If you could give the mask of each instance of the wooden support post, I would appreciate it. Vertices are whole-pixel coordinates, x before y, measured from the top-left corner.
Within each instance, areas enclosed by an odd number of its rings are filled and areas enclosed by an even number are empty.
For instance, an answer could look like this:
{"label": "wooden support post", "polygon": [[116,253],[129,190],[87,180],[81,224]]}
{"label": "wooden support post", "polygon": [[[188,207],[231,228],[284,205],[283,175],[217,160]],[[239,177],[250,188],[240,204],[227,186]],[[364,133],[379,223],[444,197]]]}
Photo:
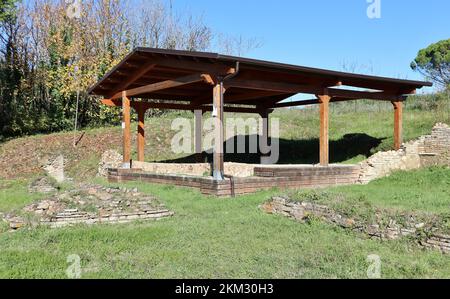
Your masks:
{"label": "wooden support post", "polygon": [[131,117],[130,113],[131,113],[130,99],[127,97],[126,92],[122,92],[122,113],[123,121],[122,125],[123,131],[123,157],[124,167],[127,168],[131,167]]}
{"label": "wooden support post", "polygon": [[327,95],[317,95],[320,103],[320,166],[329,166],[329,104],[331,97]]}
{"label": "wooden support post", "polygon": [[223,118],[223,88],[222,84],[216,84],[213,90],[213,114],[212,114],[215,119],[215,136],[213,156],[213,175],[214,179],[219,180],[224,180],[224,147],[223,145],[224,141]]}
{"label": "wooden support post", "polygon": [[267,164],[267,157],[270,153],[270,149],[269,128],[269,112],[270,111],[266,110],[260,113],[262,120],[262,132],[261,139],[259,142],[259,147],[261,156],[260,157],[260,163],[263,164]]}
{"label": "wooden support post", "polygon": [[138,121],[138,128],[137,145],[138,161],[143,162],[145,161],[145,126],[144,128],[145,122],[145,113],[146,111],[143,105],[137,105]]}
{"label": "wooden support post", "polygon": [[400,101],[394,101],[392,103],[394,107],[394,146],[397,151],[401,148],[403,141],[403,103]]}
{"label": "wooden support post", "polygon": [[203,114],[203,110],[196,110],[194,111],[195,125],[195,133],[194,131],[195,139],[195,148],[196,162],[199,163],[203,162],[203,155],[202,140],[203,120],[202,121]]}

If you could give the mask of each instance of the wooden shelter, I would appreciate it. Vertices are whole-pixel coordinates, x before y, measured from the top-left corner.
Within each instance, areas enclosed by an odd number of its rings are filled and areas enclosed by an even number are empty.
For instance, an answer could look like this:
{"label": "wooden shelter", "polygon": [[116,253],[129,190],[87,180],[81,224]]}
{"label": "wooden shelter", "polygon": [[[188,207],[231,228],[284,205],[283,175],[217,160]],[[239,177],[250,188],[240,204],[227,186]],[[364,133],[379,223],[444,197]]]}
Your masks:
{"label": "wooden shelter", "polygon": [[[320,108],[320,165],[329,166],[329,103],[364,99],[392,102],[394,110],[394,131],[395,149],[401,148],[402,140],[402,105],[408,95],[415,94],[416,89],[433,85],[428,82],[405,80],[347,73],[230,56],[213,53],[180,51],[148,48],[137,48],[124,59],[89,90],[90,94],[104,97],[103,103],[110,106],[122,107],[123,121],[123,151],[124,163],[129,163],[131,159],[131,150],[130,111],[132,107],[137,111],[139,124],[137,143],[138,161],[144,161],[144,116],[147,109],[162,109],[214,111],[214,115],[221,123],[224,112],[257,113],[267,120],[272,111],[277,108],[317,104]],[[213,173],[216,180],[223,180],[223,146],[224,136],[222,127],[218,134],[213,156]],[[283,102],[287,98],[300,93],[312,95],[310,100]],[[201,124],[201,115],[196,114],[196,124]],[[267,124],[263,132],[267,138]]]}

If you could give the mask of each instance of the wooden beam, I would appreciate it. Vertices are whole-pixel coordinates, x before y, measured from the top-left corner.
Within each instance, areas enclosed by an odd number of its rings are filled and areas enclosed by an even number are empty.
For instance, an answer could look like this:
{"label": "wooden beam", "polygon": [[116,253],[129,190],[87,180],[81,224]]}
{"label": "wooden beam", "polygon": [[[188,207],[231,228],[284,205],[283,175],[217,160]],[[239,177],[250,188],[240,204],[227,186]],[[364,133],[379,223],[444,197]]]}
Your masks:
{"label": "wooden beam", "polygon": [[213,176],[215,180],[224,180],[224,144],[223,115],[223,92],[221,84],[217,84],[213,90],[213,116],[215,119],[215,136],[214,140],[213,153]]}
{"label": "wooden beam", "polygon": [[258,99],[263,98],[286,95],[288,97],[292,96],[292,94],[282,93],[270,91],[253,91],[249,93],[235,94],[227,94],[227,97],[226,102],[229,103],[237,103],[241,101]]}
{"label": "wooden beam", "polygon": [[282,83],[266,81],[254,80],[248,80],[236,78],[226,82],[226,88],[238,88],[247,89],[262,90],[270,92],[283,93],[297,93],[301,92],[306,89],[314,91],[319,90],[316,88],[314,88],[309,85],[304,85],[288,83]]}
{"label": "wooden beam", "polygon": [[143,162],[145,161],[145,114],[146,110],[144,106],[142,105],[137,105],[138,119],[138,128],[137,145],[138,161]]}
{"label": "wooden beam", "polygon": [[155,65],[155,64],[151,62],[146,62],[143,66],[133,73],[131,77],[130,78],[126,80],[115,88],[111,92],[108,96],[113,96],[117,93],[127,89],[129,86],[138,80],[156,66]]}
{"label": "wooden beam", "polygon": [[[227,82],[227,88],[237,88],[259,90],[271,92],[286,93],[301,93],[318,94],[323,92],[324,88],[323,86],[317,86],[305,84],[301,84],[283,83],[266,81],[234,79]],[[384,92],[372,92],[351,90],[332,88],[326,88],[328,96],[354,99],[367,99],[391,101],[394,99],[401,99],[403,95],[397,95]],[[339,82],[335,83],[339,85]]]}
{"label": "wooden beam", "polygon": [[360,91],[350,90],[331,88],[327,88],[328,95],[332,96],[333,97],[338,97],[350,99],[369,99],[374,100],[391,101],[394,99],[403,100],[403,95],[399,95],[391,94],[384,92],[374,92]]}
{"label": "wooden beam", "polygon": [[331,99],[329,95],[318,95],[319,100],[320,104],[320,166],[329,166],[329,103]]}
{"label": "wooden beam", "polygon": [[[194,74],[172,80],[169,80],[148,85],[136,88],[129,90],[124,91],[128,97],[136,96],[142,94],[147,94],[161,90],[172,88],[185,85],[203,81],[205,80],[205,75],[201,74]],[[109,99],[116,99],[120,97],[123,93],[117,93]]]}
{"label": "wooden beam", "polygon": [[[130,106],[136,110],[137,105],[142,105],[146,109],[152,109],[183,110],[188,111],[201,110],[204,112],[210,112],[213,110],[212,106],[201,106],[185,104],[167,103],[138,102],[132,101]],[[263,108],[242,107],[224,107],[224,112],[237,113],[253,113],[260,114]],[[105,99],[101,102],[107,106],[116,107],[122,107],[122,100],[118,99],[115,100]]]}
{"label": "wooden beam", "polygon": [[[279,95],[279,93],[276,93],[264,91],[253,91],[252,93],[236,94],[227,94],[226,103],[236,103],[241,101],[255,99],[262,98],[270,96]],[[193,105],[197,105],[198,106],[206,104],[208,104],[212,101],[210,96],[202,96],[204,97],[199,97],[192,101]]]}
{"label": "wooden beam", "polygon": [[217,63],[211,63],[198,61],[180,60],[176,60],[168,58],[152,56],[140,55],[145,59],[152,62],[158,67],[171,68],[175,70],[180,70],[180,69],[198,72],[210,73],[220,75],[224,75],[231,74],[235,72],[235,68],[229,66],[225,64]]}
{"label": "wooden beam", "polygon": [[[312,99],[308,100],[304,100],[288,102],[275,104],[270,108],[275,108],[294,107],[300,106],[311,105],[320,104],[320,101],[317,99]],[[330,102],[339,102],[357,100],[355,99],[342,98],[336,97],[334,97],[330,99]]]}
{"label": "wooden beam", "polygon": [[108,99],[104,99],[100,101],[103,102],[101,103],[107,106],[114,107],[122,107],[122,99],[113,99],[115,100]]}
{"label": "wooden beam", "polygon": [[123,131],[123,160],[124,164],[131,163],[131,114],[130,116],[131,111],[130,100],[126,95],[127,94],[123,93],[122,100],[122,111],[123,121],[122,125]]}
{"label": "wooden beam", "polygon": [[398,151],[401,147],[403,142],[403,103],[400,101],[395,101],[392,103],[394,107],[394,148]]}

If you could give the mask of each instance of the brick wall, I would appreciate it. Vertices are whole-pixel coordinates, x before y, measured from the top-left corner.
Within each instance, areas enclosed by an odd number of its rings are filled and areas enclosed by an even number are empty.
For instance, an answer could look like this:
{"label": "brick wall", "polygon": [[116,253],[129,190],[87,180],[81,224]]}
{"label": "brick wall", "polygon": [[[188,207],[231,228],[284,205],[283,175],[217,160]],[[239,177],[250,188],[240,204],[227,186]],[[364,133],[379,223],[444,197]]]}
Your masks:
{"label": "brick wall", "polygon": [[204,194],[218,196],[228,196],[252,193],[277,187],[282,188],[306,188],[353,184],[357,182],[359,175],[359,166],[345,165],[334,165],[329,167],[309,166],[273,167],[260,167],[255,169],[255,172],[261,175],[261,177],[256,176],[252,177],[238,177],[228,178],[222,181],[216,181],[211,177],[190,176],[186,175],[166,174],[159,174],[151,173],[138,169],[110,169],[108,172],[108,179],[112,182],[137,181],[152,183],[168,184],[178,186],[197,188]]}

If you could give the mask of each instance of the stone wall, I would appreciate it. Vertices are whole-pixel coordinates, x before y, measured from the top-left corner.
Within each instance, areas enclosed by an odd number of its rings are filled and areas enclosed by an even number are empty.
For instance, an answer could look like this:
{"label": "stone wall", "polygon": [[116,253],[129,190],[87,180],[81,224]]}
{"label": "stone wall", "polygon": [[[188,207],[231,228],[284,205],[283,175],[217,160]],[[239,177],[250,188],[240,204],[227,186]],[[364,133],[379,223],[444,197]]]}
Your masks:
{"label": "stone wall", "polygon": [[111,168],[118,168],[122,166],[123,162],[123,156],[116,151],[114,150],[109,150],[105,152],[104,152],[99,163],[98,171],[98,175],[104,177],[106,177],[108,173],[108,169]]}
{"label": "stone wall", "polygon": [[445,124],[439,123],[434,127],[431,135],[426,136],[422,138],[422,141],[419,146],[419,153],[422,167],[423,166],[446,165],[450,166],[450,127]]}
{"label": "stone wall", "polygon": [[438,123],[432,130],[431,135],[423,136],[416,140],[405,143],[400,150],[396,151],[379,152],[375,154],[368,159],[360,163],[361,171],[358,182],[364,184],[368,183],[372,180],[387,176],[394,171],[401,170],[412,170],[435,165],[446,165],[450,166],[450,128],[447,124]]}
{"label": "stone wall", "polygon": [[[211,172],[211,164],[207,163],[152,163],[133,161],[132,165],[133,169],[140,169],[144,171],[153,173],[158,174],[175,174],[179,175],[202,176],[209,176]],[[237,163],[225,162],[224,167],[225,174],[235,177],[248,177],[253,176],[254,168],[258,165],[251,164]]]}
{"label": "stone wall", "polygon": [[58,228],[78,224],[84,224],[88,225],[99,224],[119,224],[128,223],[141,220],[143,221],[148,220],[157,220],[168,217],[173,216],[174,213],[166,209],[142,211],[138,212],[134,212],[100,215],[95,215],[85,212],[81,212],[76,209],[68,209],[56,215],[50,220],[40,222],[41,225],[45,225],[54,228]]}
{"label": "stone wall", "polygon": [[23,208],[19,213],[15,212],[10,213],[2,217],[9,225],[11,229],[16,230],[27,226],[32,227],[40,225],[45,225],[54,228],[78,224],[125,223],[134,221],[157,220],[168,217],[173,216],[173,212],[169,210],[155,197],[139,192],[137,188],[130,189],[122,187],[118,188],[108,187],[92,184],[77,184],[67,190],[63,190],[59,191],[55,189],[53,193],[43,200],[33,203]]}
{"label": "stone wall", "polygon": [[[330,224],[339,226],[343,228],[363,233],[372,238],[383,240],[393,240],[408,236],[415,237],[418,244],[424,247],[438,249],[445,253],[450,253],[450,235],[441,234],[436,232],[436,228],[424,223],[416,223],[408,218],[400,224],[391,218],[388,225],[382,225],[378,223],[367,223],[343,216],[330,208],[326,206],[308,202],[297,202],[281,197],[274,197],[260,208],[267,213],[282,215],[293,219],[300,222],[306,222],[312,216],[316,217]],[[425,237],[421,233],[425,231]]]}
{"label": "stone wall", "polygon": [[65,179],[64,169],[65,167],[65,162],[66,162],[63,156],[59,154],[59,156],[52,158],[48,159],[47,163],[42,168],[46,171],[49,176],[53,178],[59,183],[63,182]]}

